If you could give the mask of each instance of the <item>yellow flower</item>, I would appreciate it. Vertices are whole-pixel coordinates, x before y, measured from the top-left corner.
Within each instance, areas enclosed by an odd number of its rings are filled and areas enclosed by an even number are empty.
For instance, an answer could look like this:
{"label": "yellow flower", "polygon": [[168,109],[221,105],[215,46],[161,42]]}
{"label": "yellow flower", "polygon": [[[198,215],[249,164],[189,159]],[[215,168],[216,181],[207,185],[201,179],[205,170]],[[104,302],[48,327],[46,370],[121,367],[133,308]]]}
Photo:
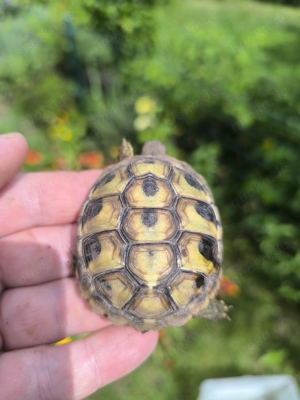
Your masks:
{"label": "yellow flower", "polygon": [[68,337],[64,338],[65,339],[59,341],[54,344],[56,345],[60,345],[68,343],[72,341],[72,338],[71,337]]}
{"label": "yellow flower", "polygon": [[66,141],[64,142],[72,140],[73,136],[73,133],[69,128],[65,127],[61,133],[60,136],[61,140]]}
{"label": "yellow flower", "polygon": [[51,128],[49,135],[52,140],[61,140],[67,142],[67,141],[71,141],[73,138],[73,132],[63,124],[54,124]]}
{"label": "yellow flower", "polygon": [[63,130],[64,128],[64,124],[60,122],[57,119],[56,122],[52,125],[52,129],[57,132],[59,132]]}
{"label": "yellow flower", "polygon": [[154,109],[156,104],[154,100],[146,96],[143,96],[138,99],[135,104],[135,109],[138,114],[145,114],[150,113]]}

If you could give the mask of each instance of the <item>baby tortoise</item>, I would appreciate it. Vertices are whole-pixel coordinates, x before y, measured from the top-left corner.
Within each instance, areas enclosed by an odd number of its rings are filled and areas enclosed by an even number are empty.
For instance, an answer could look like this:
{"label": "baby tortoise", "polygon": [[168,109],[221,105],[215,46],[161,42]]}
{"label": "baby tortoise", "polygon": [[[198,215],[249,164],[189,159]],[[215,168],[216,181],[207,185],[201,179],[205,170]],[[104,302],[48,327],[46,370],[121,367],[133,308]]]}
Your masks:
{"label": "baby tortoise", "polygon": [[228,308],[223,301],[216,300],[222,269],[222,228],[218,211],[211,193],[204,178],[198,174],[186,163],[167,156],[165,147],[161,142],[153,141],[145,143],[141,155],[134,156],[131,145],[124,139],[119,151],[119,163],[105,169],[91,190],[82,208],[78,224],[78,257],[75,263],[76,274],[80,281],[81,292],[96,312],[109,318],[116,325],[129,325],[139,331],[158,330],[168,326],[181,326],[194,317],[203,317],[214,320],[227,317]]}

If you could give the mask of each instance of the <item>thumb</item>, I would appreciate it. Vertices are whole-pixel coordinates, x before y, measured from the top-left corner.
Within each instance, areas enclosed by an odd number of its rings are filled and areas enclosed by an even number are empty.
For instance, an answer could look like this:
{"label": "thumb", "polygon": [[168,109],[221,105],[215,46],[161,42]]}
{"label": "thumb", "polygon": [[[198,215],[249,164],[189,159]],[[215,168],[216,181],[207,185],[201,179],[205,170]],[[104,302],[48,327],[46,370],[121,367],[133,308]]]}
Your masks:
{"label": "thumb", "polygon": [[26,140],[24,136],[19,133],[0,134],[0,189],[14,177],[22,166],[26,157],[28,149],[28,145]]}

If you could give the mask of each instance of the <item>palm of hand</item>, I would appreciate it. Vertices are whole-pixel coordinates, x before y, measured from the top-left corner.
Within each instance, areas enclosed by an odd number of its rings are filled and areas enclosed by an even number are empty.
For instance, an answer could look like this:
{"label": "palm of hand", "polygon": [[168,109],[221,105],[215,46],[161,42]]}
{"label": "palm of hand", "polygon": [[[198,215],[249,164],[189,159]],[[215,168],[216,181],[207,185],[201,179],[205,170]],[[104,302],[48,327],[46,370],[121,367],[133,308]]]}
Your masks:
{"label": "palm of hand", "polygon": [[[151,352],[155,346],[157,338],[157,332],[141,333],[127,327],[112,326],[108,320],[92,312],[87,304],[80,296],[77,283],[68,264],[70,249],[74,249],[76,238],[76,221],[79,210],[90,188],[99,175],[99,171],[69,172],[49,172],[16,175],[24,160],[27,150],[27,143],[20,134],[10,136],[4,135],[0,136],[0,334],[0,399],[33,399],[37,398],[56,399],[82,399],[101,387],[117,379],[137,367]],[[86,337],[62,346],[49,345],[68,336],[91,331],[94,332]]]}

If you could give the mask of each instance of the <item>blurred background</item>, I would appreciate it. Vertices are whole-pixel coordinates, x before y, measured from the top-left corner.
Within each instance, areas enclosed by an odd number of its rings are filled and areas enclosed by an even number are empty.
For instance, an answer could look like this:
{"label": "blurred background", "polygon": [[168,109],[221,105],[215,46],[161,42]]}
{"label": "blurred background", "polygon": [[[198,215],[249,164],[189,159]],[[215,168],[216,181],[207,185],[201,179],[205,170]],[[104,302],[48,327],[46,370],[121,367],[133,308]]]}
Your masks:
{"label": "blurred background", "polygon": [[1,132],[19,131],[27,137],[31,148],[24,167],[26,171],[68,169],[101,168],[116,161],[116,152],[123,136],[131,141],[136,152],[140,151],[143,142],[151,138],[163,141],[167,146],[169,154],[189,162],[210,184],[220,210],[224,228],[224,277],[220,296],[232,306],[231,320],[215,323],[195,319],[182,328],[169,328],[161,331],[159,344],[153,355],[137,371],[94,394],[90,399],[197,399],[198,385],[203,379],[250,374],[291,374],[300,382],[299,310],[300,302],[300,269],[299,230],[300,192],[299,187],[300,113],[300,10],[298,1],[188,0],[129,0],[101,1],[7,0],[0,2],[0,110]]}

